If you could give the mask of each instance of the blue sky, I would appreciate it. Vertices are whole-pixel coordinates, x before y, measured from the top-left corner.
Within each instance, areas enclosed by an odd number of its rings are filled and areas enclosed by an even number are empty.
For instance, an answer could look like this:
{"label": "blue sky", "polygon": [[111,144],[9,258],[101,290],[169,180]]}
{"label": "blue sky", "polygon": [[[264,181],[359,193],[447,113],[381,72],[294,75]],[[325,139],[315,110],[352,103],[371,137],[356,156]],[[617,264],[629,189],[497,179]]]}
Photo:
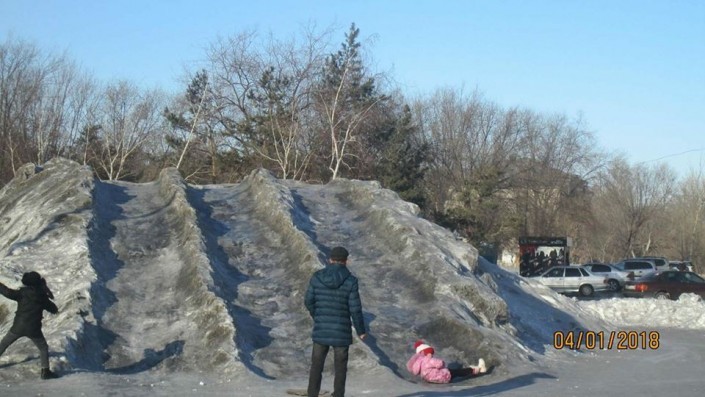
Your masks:
{"label": "blue sky", "polygon": [[388,72],[409,96],[428,93],[439,87],[462,87],[469,92],[478,89],[488,99],[506,107],[523,106],[544,113],[561,113],[573,117],[581,115],[604,149],[624,153],[631,162],[667,162],[683,176],[690,168],[705,168],[705,0],[626,1],[578,0],[548,1],[443,1],[266,1],[102,1],[0,0],[0,42],[11,36],[31,42],[50,53],[64,52],[101,81],[128,79],[146,87],[160,87],[175,92],[183,90],[179,82],[185,68],[193,68],[204,55],[204,48],[216,39],[254,28],[281,38],[291,37],[304,25],[312,22],[321,28],[334,27],[338,32],[333,44],[338,44],[352,21],[356,23],[378,71]]}

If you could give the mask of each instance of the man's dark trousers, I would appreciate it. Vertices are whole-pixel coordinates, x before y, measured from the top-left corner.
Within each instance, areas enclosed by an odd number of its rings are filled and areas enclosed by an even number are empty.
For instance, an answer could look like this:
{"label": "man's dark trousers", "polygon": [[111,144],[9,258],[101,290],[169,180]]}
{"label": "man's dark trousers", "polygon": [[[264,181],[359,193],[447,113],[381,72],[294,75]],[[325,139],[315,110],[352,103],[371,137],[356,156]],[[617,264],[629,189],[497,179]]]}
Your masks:
{"label": "man's dark trousers", "polygon": [[[326,357],[331,346],[323,345],[314,342],[312,353],[312,363],[310,371],[308,390],[307,391],[309,397],[317,397],[320,391],[322,379],[322,374]],[[334,388],[332,397],[344,397],[347,372],[348,354],[349,346],[333,346],[334,354]]]}

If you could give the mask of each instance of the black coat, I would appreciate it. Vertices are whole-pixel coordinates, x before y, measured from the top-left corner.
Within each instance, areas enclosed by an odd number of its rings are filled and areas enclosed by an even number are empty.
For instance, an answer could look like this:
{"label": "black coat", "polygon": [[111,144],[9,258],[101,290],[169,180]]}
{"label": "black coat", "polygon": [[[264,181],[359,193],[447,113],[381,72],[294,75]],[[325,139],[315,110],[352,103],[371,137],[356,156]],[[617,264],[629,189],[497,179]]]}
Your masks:
{"label": "black coat", "polygon": [[358,281],[345,266],[333,263],[318,271],[312,276],[305,297],[305,305],[314,320],[314,326],[312,336],[313,341],[319,344],[331,346],[349,346],[352,342],[352,334],[351,327],[354,326],[358,336],[366,333],[358,287]]}
{"label": "black coat", "polygon": [[42,326],[43,311],[46,310],[51,313],[56,314],[58,310],[57,306],[50,300],[45,290],[40,286],[24,286],[17,290],[11,289],[0,283],[0,293],[9,299],[17,301],[17,308],[13,324],[10,330],[15,335],[33,338],[43,337]]}

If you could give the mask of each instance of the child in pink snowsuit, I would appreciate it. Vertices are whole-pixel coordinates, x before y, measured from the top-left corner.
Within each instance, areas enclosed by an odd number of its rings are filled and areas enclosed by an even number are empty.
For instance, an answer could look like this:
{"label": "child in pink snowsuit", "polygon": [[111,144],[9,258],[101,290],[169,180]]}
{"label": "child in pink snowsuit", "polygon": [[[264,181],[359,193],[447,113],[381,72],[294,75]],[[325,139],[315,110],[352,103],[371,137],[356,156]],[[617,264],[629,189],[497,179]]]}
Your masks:
{"label": "child in pink snowsuit", "polygon": [[419,339],[414,345],[416,353],[411,357],[407,363],[407,370],[414,375],[419,376],[427,382],[432,383],[449,383],[452,378],[481,374],[487,371],[484,360],[480,358],[477,366],[469,366],[468,368],[452,369],[446,368],[445,362],[441,359],[433,357],[434,349]]}

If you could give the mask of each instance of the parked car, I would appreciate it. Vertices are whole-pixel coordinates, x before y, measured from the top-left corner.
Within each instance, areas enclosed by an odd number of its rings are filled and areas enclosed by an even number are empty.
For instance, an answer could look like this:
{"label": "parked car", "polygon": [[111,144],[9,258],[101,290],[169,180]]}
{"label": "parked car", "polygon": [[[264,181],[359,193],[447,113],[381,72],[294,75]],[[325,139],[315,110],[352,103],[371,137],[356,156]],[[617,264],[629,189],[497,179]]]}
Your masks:
{"label": "parked car", "polygon": [[591,273],[595,275],[607,278],[608,290],[615,292],[620,290],[625,284],[631,271],[621,270],[612,265],[597,263],[587,264],[581,266],[586,269]]}
{"label": "parked car", "polygon": [[691,261],[669,261],[669,266],[670,270],[674,270],[687,271],[693,272],[694,268]]}
{"label": "parked car", "polygon": [[605,277],[594,275],[584,268],[576,266],[554,266],[547,270],[535,279],[557,292],[562,293],[579,293],[584,296],[591,296],[596,291],[604,291],[608,289],[607,279]]}
{"label": "parked car", "polygon": [[656,272],[656,266],[654,262],[650,260],[644,259],[627,259],[614,264],[613,266],[620,270],[629,273],[633,274],[626,277],[630,279],[638,278],[648,274]]}
{"label": "parked car", "polygon": [[662,271],[669,270],[669,262],[665,257],[653,256],[644,256],[640,257],[630,258],[632,260],[636,260],[641,259],[648,260],[654,263],[656,266],[657,271]]}
{"label": "parked car", "polygon": [[658,299],[670,299],[677,300],[680,295],[684,293],[694,293],[705,298],[705,280],[695,273],[687,271],[678,271],[670,270],[667,271],[649,274],[637,280],[626,282],[623,292],[624,296],[631,297],[654,297]]}

